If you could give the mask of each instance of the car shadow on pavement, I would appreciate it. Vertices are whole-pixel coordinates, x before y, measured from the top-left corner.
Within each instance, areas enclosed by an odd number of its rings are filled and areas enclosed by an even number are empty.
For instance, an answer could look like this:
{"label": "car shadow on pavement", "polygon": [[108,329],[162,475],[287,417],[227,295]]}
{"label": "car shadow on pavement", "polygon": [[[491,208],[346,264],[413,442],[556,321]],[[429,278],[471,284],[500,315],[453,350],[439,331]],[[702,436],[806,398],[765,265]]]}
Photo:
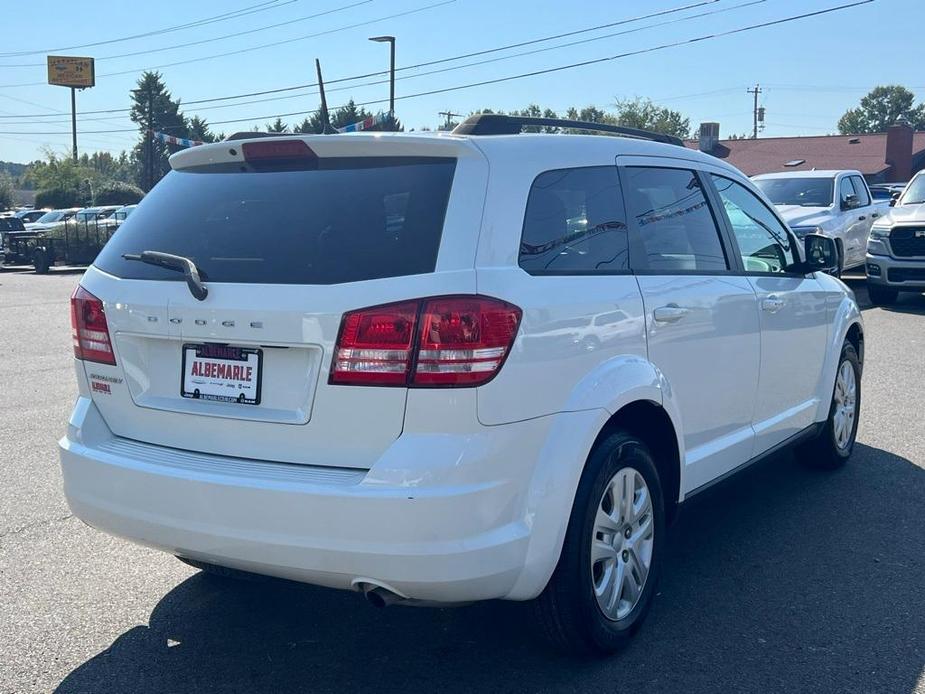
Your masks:
{"label": "car shadow on pavement", "polygon": [[274,691],[581,691],[604,687],[608,691],[868,691],[913,692],[925,667],[925,614],[922,595],[925,561],[925,471],[902,457],[860,444],[843,470],[827,473],[802,468],[789,453],[777,456],[690,501],[672,531],[666,568],[650,618],[627,651],[609,659],[574,659],[556,654],[541,640],[527,604],[496,602],[451,609],[401,608],[374,609],[354,594],[277,581],[245,582],[193,575],[162,598],[148,621],[123,633],[111,646],[70,672],[57,692]]}

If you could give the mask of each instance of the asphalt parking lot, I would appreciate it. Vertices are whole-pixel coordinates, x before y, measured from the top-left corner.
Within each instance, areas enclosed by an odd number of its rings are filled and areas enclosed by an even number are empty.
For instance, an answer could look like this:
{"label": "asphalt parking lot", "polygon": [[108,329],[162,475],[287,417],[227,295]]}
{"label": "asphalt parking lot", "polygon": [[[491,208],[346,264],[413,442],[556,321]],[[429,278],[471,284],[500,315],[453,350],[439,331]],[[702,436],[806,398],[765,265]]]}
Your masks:
{"label": "asphalt parking lot", "polygon": [[71,516],[62,494],[56,447],[74,398],[67,299],[80,275],[21,273],[0,274],[0,571],[0,692],[404,691],[839,692],[925,692],[925,296],[905,296],[890,310],[869,307],[861,280],[851,281],[865,309],[867,345],[859,444],[849,466],[835,474],[807,471],[783,454],[718,487],[686,509],[672,533],[669,561],[652,614],[632,647],[609,660],[574,660],[554,654],[539,637],[526,605],[500,602],[455,609],[373,609],[356,595],[279,582],[241,583],[208,578],[170,557],[93,531]]}

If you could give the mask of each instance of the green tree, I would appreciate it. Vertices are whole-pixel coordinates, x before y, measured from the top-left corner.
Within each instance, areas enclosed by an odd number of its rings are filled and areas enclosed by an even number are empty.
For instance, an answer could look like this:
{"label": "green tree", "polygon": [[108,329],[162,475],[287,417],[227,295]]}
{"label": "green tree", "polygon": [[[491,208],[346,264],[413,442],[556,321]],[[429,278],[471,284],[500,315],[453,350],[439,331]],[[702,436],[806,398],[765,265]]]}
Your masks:
{"label": "green tree", "polygon": [[[539,118],[558,118],[556,112],[548,108],[542,109],[538,104],[530,104],[524,109],[512,111],[507,115],[515,116]],[[559,131],[556,127],[540,126],[528,126],[523,129],[523,132],[537,133],[542,132],[550,133]]]}
{"label": "green tree", "polygon": [[289,128],[287,124],[282,121],[280,117],[277,117],[273,123],[269,123],[265,125],[266,132],[275,133],[285,133],[289,132]]}
{"label": "green tree", "polygon": [[38,190],[55,188],[76,191],[80,188],[82,181],[88,177],[88,171],[69,157],[61,157],[49,151],[46,156],[46,160],[33,162],[25,176],[34,186]]}
{"label": "green tree", "polygon": [[354,123],[362,121],[374,115],[362,107],[357,107],[353,99],[350,99],[347,104],[334,110],[330,114],[331,126],[336,129]]}
{"label": "green tree", "polygon": [[13,207],[15,194],[13,182],[12,178],[5,170],[0,173],[0,210],[5,210]]}
{"label": "green tree", "polygon": [[208,143],[219,141],[219,138],[211,132],[208,122],[204,119],[196,116],[189,118],[187,124],[188,138]]}
{"label": "green tree", "polygon": [[912,106],[915,99],[914,93],[899,85],[882,85],[876,87],[861,99],[859,107],[847,111],[838,122],[838,129],[841,134],[863,134],[884,132],[899,120],[904,118],[916,130],[925,129],[925,105]]}
{"label": "green tree", "polygon": [[[161,73],[146,70],[137,81],[137,88],[132,91],[132,104],[129,118],[139,126],[140,140],[134,149],[135,158],[140,163],[136,174],[138,183],[144,188],[147,184],[145,175],[149,148],[146,144],[149,101],[151,109],[150,119],[153,130],[180,137],[189,137],[186,120],[180,110],[180,101],[173,99],[164,82]],[[178,149],[151,138],[150,146],[151,158],[153,162],[153,185],[169,172],[170,168],[167,160],[170,154]]]}
{"label": "green tree", "polygon": [[37,192],[35,198],[35,206],[40,209],[45,207],[59,209],[80,206],[85,203],[80,198],[77,189],[67,189],[55,187],[43,189]]}
{"label": "green tree", "polygon": [[137,186],[127,183],[116,181],[111,181],[104,184],[94,191],[94,204],[101,205],[113,205],[118,204],[122,205],[135,204],[139,202],[144,196],[144,192]]}
{"label": "green tree", "polygon": [[303,134],[320,134],[324,132],[324,122],[322,114],[319,110],[304,118],[301,123],[293,127],[293,132]]}
{"label": "green tree", "polygon": [[683,139],[690,138],[690,121],[679,112],[657,105],[648,99],[638,97],[630,100],[618,100],[615,104],[617,110],[615,120],[617,125],[647,130],[675,136]]}

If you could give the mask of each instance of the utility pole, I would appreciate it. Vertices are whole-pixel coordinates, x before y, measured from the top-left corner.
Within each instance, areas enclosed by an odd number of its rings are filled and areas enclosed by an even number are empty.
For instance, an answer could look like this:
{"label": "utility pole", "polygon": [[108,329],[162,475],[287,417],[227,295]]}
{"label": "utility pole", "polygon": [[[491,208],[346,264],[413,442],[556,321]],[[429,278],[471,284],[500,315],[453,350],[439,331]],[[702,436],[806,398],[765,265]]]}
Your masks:
{"label": "utility pole", "polygon": [[756,83],[754,89],[748,89],[746,93],[754,95],[753,112],[753,139],[758,139],[759,119],[759,113],[758,98],[762,91],[759,84]]}
{"label": "utility pole", "polygon": [[451,122],[452,117],[462,117],[463,114],[454,113],[449,110],[442,112],[438,112],[438,115],[445,116],[446,120],[445,126],[445,130],[450,130]]}

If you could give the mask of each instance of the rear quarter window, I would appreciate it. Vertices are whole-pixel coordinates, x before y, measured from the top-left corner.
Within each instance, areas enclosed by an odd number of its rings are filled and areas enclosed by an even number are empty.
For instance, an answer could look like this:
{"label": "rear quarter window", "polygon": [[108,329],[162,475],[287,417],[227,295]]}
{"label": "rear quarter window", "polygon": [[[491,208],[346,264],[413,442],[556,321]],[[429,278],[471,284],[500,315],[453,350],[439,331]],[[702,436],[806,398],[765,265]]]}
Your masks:
{"label": "rear quarter window", "polygon": [[104,271],[122,278],[183,281],[182,275],[161,268],[125,260],[122,254],[153,250],[189,257],[197,264],[206,281],[273,284],[332,284],[434,272],[456,162],[455,158],[379,157],[371,158],[322,158],[312,170],[276,170],[242,171],[236,168],[170,172],[123,222],[94,264]]}
{"label": "rear quarter window", "polygon": [[628,271],[628,248],[626,218],[621,194],[619,174],[616,165],[553,170],[542,173],[535,179],[528,196],[519,256],[519,265],[530,274],[604,274]]}

